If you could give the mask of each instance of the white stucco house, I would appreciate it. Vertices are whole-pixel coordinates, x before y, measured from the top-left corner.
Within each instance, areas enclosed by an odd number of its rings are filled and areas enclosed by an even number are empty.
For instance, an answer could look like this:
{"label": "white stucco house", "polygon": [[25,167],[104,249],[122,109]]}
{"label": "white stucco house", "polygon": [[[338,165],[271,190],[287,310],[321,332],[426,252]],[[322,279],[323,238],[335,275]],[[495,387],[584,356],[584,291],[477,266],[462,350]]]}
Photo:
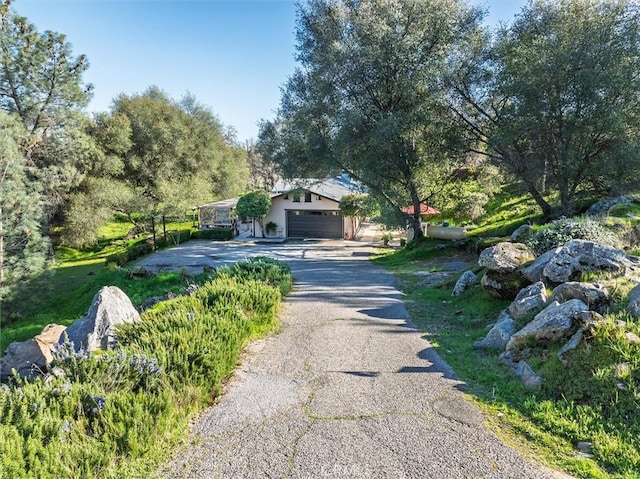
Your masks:
{"label": "white stucco house", "polygon": [[[271,194],[272,204],[269,212],[264,219],[263,224],[266,230],[270,223],[275,224],[275,230],[265,231],[265,236],[287,238],[343,238],[352,236],[350,218],[344,218],[340,211],[339,206],[341,198],[346,195],[363,192],[359,183],[352,181],[346,174],[338,177],[326,179],[305,179],[281,180],[275,185]],[[262,236],[259,225],[256,224],[255,236]]]}

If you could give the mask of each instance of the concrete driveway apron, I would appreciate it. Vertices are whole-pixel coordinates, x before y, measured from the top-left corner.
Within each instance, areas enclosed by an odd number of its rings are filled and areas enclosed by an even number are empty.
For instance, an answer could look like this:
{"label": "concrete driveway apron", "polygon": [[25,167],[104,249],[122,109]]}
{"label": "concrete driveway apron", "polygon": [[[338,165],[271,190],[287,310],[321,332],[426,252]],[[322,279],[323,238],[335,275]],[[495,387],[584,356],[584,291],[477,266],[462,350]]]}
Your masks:
{"label": "concrete driveway apron", "polygon": [[207,409],[192,426],[191,442],[157,473],[159,477],[186,478],[486,478],[555,478],[568,477],[527,461],[485,429],[480,412],[463,397],[463,385],[412,324],[391,275],[368,261],[369,246],[341,241],[270,247],[270,255],[287,261],[294,271],[295,291],[284,301],[281,332],[251,345],[241,365],[218,404]]}

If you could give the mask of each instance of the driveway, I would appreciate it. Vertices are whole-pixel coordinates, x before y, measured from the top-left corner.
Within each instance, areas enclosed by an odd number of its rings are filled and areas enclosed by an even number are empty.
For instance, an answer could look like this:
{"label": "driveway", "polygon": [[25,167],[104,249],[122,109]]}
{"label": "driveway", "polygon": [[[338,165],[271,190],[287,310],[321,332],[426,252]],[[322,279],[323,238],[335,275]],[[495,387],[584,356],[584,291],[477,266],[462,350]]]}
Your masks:
{"label": "driveway", "polygon": [[243,248],[231,244],[185,245],[180,257],[183,265],[193,264],[196,256],[212,263],[264,254],[286,261],[294,269],[295,289],[283,304],[281,332],[252,344],[220,402],[206,410],[193,425],[190,443],[158,472],[158,477],[181,478],[483,478],[557,478],[566,476],[531,463],[486,430],[481,413],[463,395],[464,386],[411,322],[391,275],[367,260],[371,245],[337,241],[256,245]]}

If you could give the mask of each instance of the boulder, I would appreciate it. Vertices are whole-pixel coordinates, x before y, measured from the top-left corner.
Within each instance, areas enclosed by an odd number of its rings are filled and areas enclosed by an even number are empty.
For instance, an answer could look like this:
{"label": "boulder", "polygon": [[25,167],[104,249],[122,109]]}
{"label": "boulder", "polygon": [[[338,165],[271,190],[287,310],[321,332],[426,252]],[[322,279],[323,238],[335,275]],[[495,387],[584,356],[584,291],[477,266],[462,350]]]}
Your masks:
{"label": "boulder", "polygon": [[526,245],[519,243],[501,242],[496,245],[486,249],[480,254],[478,262],[480,266],[487,268],[488,270],[502,274],[508,274],[514,272],[523,265],[528,263],[534,261],[535,257],[532,251]]}
{"label": "boulder", "polygon": [[454,287],[452,295],[457,296],[461,294],[469,288],[473,284],[477,283],[477,276],[470,270],[468,270],[463,273],[457,281]]}
{"label": "boulder", "polygon": [[539,281],[522,289],[508,308],[507,311],[513,318],[520,319],[537,313],[544,308],[548,298],[545,284]]}
{"label": "boulder", "polygon": [[512,371],[522,382],[527,388],[536,389],[540,389],[544,380],[535,373],[531,367],[526,362],[518,357],[518,354],[513,351],[507,351],[502,353],[499,358],[501,362],[509,367]]}
{"label": "boulder", "polygon": [[640,283],[633,288],[629,292],[627,298],[628,299],[627,310],[634,318],[640,318]]}
{"label": "boulder", "polygon": [[543,271],[548,262],[554,257],[556,253],[560,251],[561,247],[548,251],[536,258],[534,262],[526,266],[520,270],[522,275],[529,281],[532,283],[535,283],[539,281],[544,281]]}
{"label": "boulder", "polygon": [[588,310],[587,305],[578,299],[572,299],[564,303],[553,302],[537,315],[524,327],[513,335],[506,347],[507,350],[518,348],[530,341],[546,343],[556,341],[570,336],[575,332],[574,319],[580,312]]}
{"label": "boulder", "polygon": [[589,207],[585,213],[586,216],[593,217],[602,216],[606,216],[611,208],[617,204],[626,203],[631,203],[636,201],[634,197],[630,196],[618,196],[620,197],[609,198],[598,202],[593,204]]}
{"label": "boulder", "polygon": [[481,281],[481,285],[486,292],[492,296],[501,299],[513,300],[524,286],[528,285],[528,281],[521,275],[519,271],[515,271],[507,274],[502,274],[492,271],[487,271]]}
{"label": "boulder", "polygon": [[96,293],[87,315],[74,322],[59,338],[58,343],[63,344],[66,338],[72,343],[75,351],[84,350],[88,352],[100,349],[104,351],[116,343],[115,328],[119,324],[139,322],[141,317],[125,293],[115,286],[105,286]]}
{"label": "boulder", "polygon": [[583,328],[590,329],[596,325],[601,324],[605,322],[605,318],[600,314],[594,311],[582,311],[574,316],[574,320]]}
{"label": "boulder", "polygon": [[514,320],[510,317],[506,311],[502,311],[500,314],[497,322],[483,339],[476,342],[472,345],[476,348],[485,349],[504,349],[509,340],[516,330],[516,325]]}
{"label": "boulder", "polygon": [[524,224],[519,227],[511,234],[510,239],[511,243],[523,243],[533,235],[535,231],[533,227],[527,224]]}
{"label": "boulder", "polygon": [[609,272],[621,274],[626,274],[640,269],[640,258],[631,256],[615,248],[584,240],[574,239],[566,243],[549,261],[543,269],[543,276],[553,283],[562,283],[570,281],[575,277],[585,272]]}
{"label": "boulder", "polygon": [[567,282],[561,284],[554,289],[551,297],[552,301],[556,301],[561,303],[571,299],[578,299],[587,304],[590,310],[595,310],[603,313],[609,305],[610,296],[608,291],[603,285],[591,283],[579,282]]}
{"label": "boulder", "polygon": [[58,339],[65,329],[65,326],[53,324],[49,324],[42,331],[42,332],[30,340],[22,342],[14,342],[9,345],[5,351],[5,355],[0,360],[0,379],[3,381],[12,376],[12,370],[15,370],[21,377],[28,378],[45,370],[49,364],[53,361],[53,351],[55,351]]}
{"label": "boulder", "polygon": [[526,361],[519,361],[514,369],[515,374],[522,382],[525,387],[531,389],[535,389],[539,390],[541,388],[543,381],[542,377],[536,374]]}
{"label": "boulder", "polygon": [[567,352],[576,349],[582,340],[584,334],[584,330],[581,326],[574,334],[567,343],[564,344],[557,353],[558,358],[565,366],[569,363],[565,357]]}

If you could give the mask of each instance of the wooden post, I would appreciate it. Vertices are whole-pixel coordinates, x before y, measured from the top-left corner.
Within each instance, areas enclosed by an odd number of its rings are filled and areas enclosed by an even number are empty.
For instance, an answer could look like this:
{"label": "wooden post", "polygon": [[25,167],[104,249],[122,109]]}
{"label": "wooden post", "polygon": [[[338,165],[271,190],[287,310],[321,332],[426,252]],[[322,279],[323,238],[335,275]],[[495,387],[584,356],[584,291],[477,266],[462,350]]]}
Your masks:
{"label": "wooden post", "polygon": [[162,217],[163,231],[163,235],[165,244],[167,244],[167,238],[166,227],[165,216],[163,213]]}
{"label": "wooden post", "polygon": [[153,215],[151,218],[152,233],[153,241],[153,247],[154,251],[157,251],[156,237],[155,224],[155,218]]}

